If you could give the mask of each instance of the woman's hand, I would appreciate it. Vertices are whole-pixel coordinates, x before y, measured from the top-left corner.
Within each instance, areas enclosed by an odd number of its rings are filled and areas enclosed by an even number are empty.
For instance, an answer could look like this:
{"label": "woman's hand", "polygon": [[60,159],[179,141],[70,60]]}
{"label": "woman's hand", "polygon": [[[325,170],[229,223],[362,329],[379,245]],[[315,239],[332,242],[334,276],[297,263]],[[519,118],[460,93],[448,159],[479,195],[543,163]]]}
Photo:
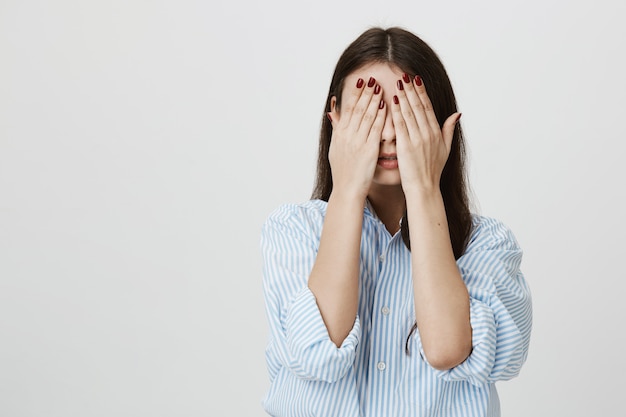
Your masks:
{"label": "woman's hand", "polygon": [[392,107],[392,116],[396,133],[396,141],[398,164],[403,188],[405,193],[417,190],[428,191],[439,190],[440,177],[449,155],[455,127],[461,115],[460,113],[455,113],[448,117],[441,129],[439,125],[431,103],[421,79],[418,75],[412,81],[405,73],[402,80],[398,80]]}
{"label": "woman's hand", "polygon": [[340,114],[335,107],[329,115],[333,126],[333,131],[328,156],[332,171],[333,190],[343,195],[348,194],[365,199],[368,193],[376,167],[382,130],[385,122],[386,108],[382,99],[381,87],[372,76],[366,84],[360,77],[355,86],[346,89]]}

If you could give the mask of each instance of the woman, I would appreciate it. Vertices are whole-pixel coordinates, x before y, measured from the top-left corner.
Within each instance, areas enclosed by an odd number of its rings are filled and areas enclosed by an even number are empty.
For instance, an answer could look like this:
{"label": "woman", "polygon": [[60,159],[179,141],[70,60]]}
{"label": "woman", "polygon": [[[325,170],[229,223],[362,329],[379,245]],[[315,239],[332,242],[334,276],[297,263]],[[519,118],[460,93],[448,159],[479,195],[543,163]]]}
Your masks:
{"label": "woman", "polygon": [[500,416],[495,382],[515,377],[526,359],[531,329],[531,298],[520,268],[522,252],[510,230],[499,221],[470,213],[465,180],[463,138],[454,96],[446,71],[434,51],[419,38],[401,28],[373,28],[363,33],[342,53],[333,75],[322,121],[316,185],[312,201],[281,206],[270,215],[263,227],[264,287],[271,337],[266,353],[271,385],[263,405],[272,416]]}

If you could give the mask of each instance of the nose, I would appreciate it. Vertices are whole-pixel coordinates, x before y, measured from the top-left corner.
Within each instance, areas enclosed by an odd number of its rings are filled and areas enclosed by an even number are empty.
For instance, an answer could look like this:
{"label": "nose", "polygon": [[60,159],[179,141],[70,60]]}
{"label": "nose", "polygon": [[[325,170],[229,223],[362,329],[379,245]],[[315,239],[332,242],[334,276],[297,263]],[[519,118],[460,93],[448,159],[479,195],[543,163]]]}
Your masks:
{"label": "nose", "polygon": [[381,136],[381,144],[385,143],[388,144],[395,144],[396,140],[396,135],[392,117],[391,112],[388,111],[386,115],[385,124],[384,124]]}

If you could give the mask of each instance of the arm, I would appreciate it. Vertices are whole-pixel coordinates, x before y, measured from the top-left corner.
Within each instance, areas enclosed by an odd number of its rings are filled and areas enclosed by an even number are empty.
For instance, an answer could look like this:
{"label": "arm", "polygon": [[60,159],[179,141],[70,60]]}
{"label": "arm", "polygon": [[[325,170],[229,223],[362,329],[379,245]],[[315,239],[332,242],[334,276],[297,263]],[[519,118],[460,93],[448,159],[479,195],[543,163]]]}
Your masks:
{"label": "arm", "polygon": [[472,338],[473,349],[469,357],[461,364],[449,370],[438,373],[440,378],[450,381],[467,381],[476,385],[510,379],[518,375],[527,357],[532,324],[532,302],[529,288],[520,269],[522,252],[512,232],[498,220],[475,216],[472,235],[465,253],[458,259],[457,264],[470,295],[470,318],[473,331]]}
{"label": "arm", "polygon": [[[333,178],[333,191],[329,199],[325,216],[319,211],[314,215],[293,208],[280,210],[272,214],[264,226],[261,245],[264,258],[264,287],[268,319],[272,336],[268,351],[268,363],[273,374],[283,365],[300,378],[333,382],[343,377],[354,361],[360,326],[357,314],[361,231],[365,198],[376,166],[380,133],[384,124],[386,110],[380,98],[380,88],[373,79],[366,87],[361,79],[346,95],[341,116],[335,107],[329,115],[334,124],[329,155]],[[323,223],[322,230],[317,229]]]}
{"label": "arm", "polygon": [[470,301],[468,292],[457,267],[450,240],[443,199],[438,191],[430,193],[414,193],[406,195],[407,201],[407,210],[410,227],[411,251],[414,297],[416,319],[424,353],[432,367],[440,370],[449,369],[464,361],[472,350],[472,330],[470,324]]}
{"label": "arm", "polygon": [[410,231],[412,271],[416,320],[425,356],[433,367],[440,370],[452,368],[465,360],[472,350],[472,329],[470,323],[470,304],[469,295],[456,264],[450,239],[445,209],[439,186],[441,173],[449,154],[455,126],[460,116],[458,112],[450,116],[440,128],[423,84],[418,78],[410,82],[405,75],[405,81],[399,80],[392,110],[392,114],[396,131],[398,158],[402,184],[405,195]]}
{"label": "arm", "polygon": [[358,318],[339,349],[329,338],[328,332],[320,314],[315,298],[307,286],[307,281],[316,258],[324,216],[322,202],[310,202],[303,205],[285,205],[274,211],[264,223],[261,236],[261,250],[263,258],[263,285],[266,309],[270,333],[270,339],[266,353],[271,379],[275,378],[280,368],[285,368],[299,378],[309,380],[333,382],[343,377],[353,364],[360,331]]}
{"label": "arm", "polygon": [[517,375],[526,359],[529,345],[532,320],[532,311],[530,291],[519,268],[521,261],[522,253],[512,233],[501,223],[492,219],[474,219],[473,232],[465,252],[455,263],[448,234],[446,216],[438,186],[441,172],[449,154],[455,125],[460,117],[458,113],[449,117],[440,129],[422,82],[398,85],[398,97],[392,109],[397,135],[398,156],[410,225],[415,306],[418,329],[416,336],[421,351],[429,363],[440,370],[439,377],[451,381],[466,381],[478,385],[509,379]]}
{"label": "arm", "polygon": [[333,132],[329,153],[329,161],[332,167],[333,189],[329,200],[317,257],[309,279],[308,285],[316,300],[331,340],[339,347],[353,326],[358,306],[360,247],[364,203],[374,174],[378,153],[380,136],[384,123],[386,110],[381,104],[380,88],[372,77],[366,85],[362,79],[358,80],[355,87],[349,88],[345,95],[345,103],[340,114],[336,107],[336,100],[332,102],[333,110],[329,115],[333,124]]}
{"label": "arm", "polygon": [[351,198],[337,194],[331,194],[328,203],[319,249],[313,269],[309,278],[308,285],[315,297],[330,338],[339,347],[352,329],[356,317],[358,304],[359,280],[360,243],[363,215],[363,205],[364,201],[358,198]]}

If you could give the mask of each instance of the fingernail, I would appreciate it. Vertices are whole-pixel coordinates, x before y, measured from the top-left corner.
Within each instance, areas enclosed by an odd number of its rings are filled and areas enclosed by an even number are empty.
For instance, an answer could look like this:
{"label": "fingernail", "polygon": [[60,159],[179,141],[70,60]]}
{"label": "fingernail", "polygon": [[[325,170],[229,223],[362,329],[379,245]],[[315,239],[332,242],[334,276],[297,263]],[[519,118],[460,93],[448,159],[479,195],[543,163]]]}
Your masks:
{"label": "fingernail", "polygon": [[378,84],[377,84],[374,89],[374,94],[379,94],[381,89],[380,85]]}
{"label": "fingernail", "polygon": [[384,107],[384,100],[381,99],[379,105],[379,109],[383,109]]}
{"label": "fingernail", "polygon": [[360,78],[357,81],[356,86],[357,88],[361,88],[363,86],[364,82],[364,80]]}
{"label": "fingernail", "polygon": [[398,95],[394,95],[393,97],[393,101],[396,105],[399,104],[399,100],[397,96]]}
{"label": "fingernail", "polygon": [[418,75],[416,75],[414,79],[417,86],[421,86],[423,83],[421,77]]}
{"label": "fingernail", "polygon": [[398,80],[397,82],[397,86],[399,90],[404,90],[404,88],[402,80]]}
{"label": "fingernail", "polygon": [[330,113],[327,113],[327,116],[330,122],[332,122],[332,118]]}
{"label": "fingernail", "polygon": [[458,117],[457,115],[456,123],[458,123],[462,115],[462,113],[459,113]]}
{"label": "fingernail", "polygon": [[369,87],[373,87],[376,82],[375,78],[374,77],[370,77],[370,78],[367,85]]}
{"label": "fingernail", "polygon": [[402,77],[405,83],[409,83],[410,81],[410,79],[407,73],[403,73],[403,76]]}

